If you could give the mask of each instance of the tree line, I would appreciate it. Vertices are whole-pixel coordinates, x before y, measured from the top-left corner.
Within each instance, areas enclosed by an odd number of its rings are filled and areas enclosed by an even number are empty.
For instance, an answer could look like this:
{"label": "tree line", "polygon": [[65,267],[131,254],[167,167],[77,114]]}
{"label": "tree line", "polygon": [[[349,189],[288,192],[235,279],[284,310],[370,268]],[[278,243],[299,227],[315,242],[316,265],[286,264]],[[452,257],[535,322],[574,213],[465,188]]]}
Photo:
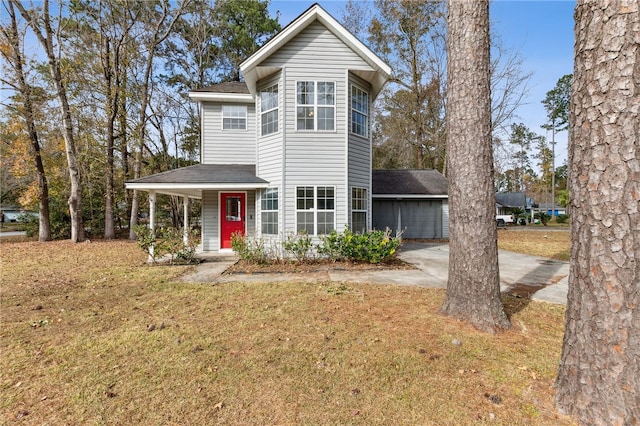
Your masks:
{"label": "tree line", "polygon": [[[2,84],[11,94],[4,103],[0,118],[2,125],[3,182],[0,201],[39,211],[39,239],[64,238],[81,241],[86,230],[110,240],[118,230],[128,231],[131,238],[141,212],[145,194],[123,189],[127,180],[196,163],[199,158],[200,121],[198,107],[186,97],[189,91],[220,82],[240,80],[239,64],[281,28],[277,16],[270,16],[267,0],[106,1],[78,0],[30,3],[14,0],[2,0],[3,16],[0,37],[3,71]],[[344,25],[393,67],[393,75],[373,110],[373,137],[374,169],[433,168],[447,175],[446,118],[447,91],[446,70],[446,3],[386,0],[350,1],[344,6],[341,19]],[[510,124],[527,93],[531,73],[523,70],[520,54],[506,50],[493,34],[491,48],[492,130],[496,154],[496,190],[519,191],[546,195],[554,178],[561,200],[566,200],[566,165],[552,173],[548,142],[519,125]],[[159,203],[175,226],[179,226],[181,199],[161,196]],[[539,174],[528,157],[533,142],[536,146]],[[198,203],[191,204],[197,217]]]}
{"label": "tree line", "polygon": [[[17,0],[2,0],[3,16],[0,31],[0,49],[3,71],[2,84],[9,94],[2,108],[1,151],[3,159],[1,203],[15,202],[26,208],[39,211],[39,241],[61,238],[83,241],[85,230],[108,239],[116,237],[116,229],[128,229],[131,238],[141,210],[141,192],[124,190],[125,181],[195,163],[199,157],[199,110],[187,97],[188,92],[214,83],[239,79],[239,64],[281,28],[277,18],[269,15],[267,1],[247,0],[221,0],[214,3],[206,0],[154,1],[77,0],[29,3]],[[166,201],[174,221],[178,218],[179,201],[170,197]]]}

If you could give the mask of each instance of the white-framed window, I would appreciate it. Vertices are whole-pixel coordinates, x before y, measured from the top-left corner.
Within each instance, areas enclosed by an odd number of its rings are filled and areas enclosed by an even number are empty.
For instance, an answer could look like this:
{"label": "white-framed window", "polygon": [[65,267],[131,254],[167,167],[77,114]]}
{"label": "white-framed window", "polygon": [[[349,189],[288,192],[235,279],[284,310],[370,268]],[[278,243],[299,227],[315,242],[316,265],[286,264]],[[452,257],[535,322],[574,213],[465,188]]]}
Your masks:
{"label": "white-framed window", "polygon": [[369,117],[369,96],[367,92],[355,85],[351,85],[351,133],[364,137],[368,137]]}
{"label": "white-framed window", "polygon": [[367,231],[367,192],[366,188],[352,187],[352,209],[351,228],[353,232],[364,233]]}
{"label": "white-framed window", "polygon": [[263,234],[274,235],[278,235],[278,188],[266,188],[261,195],[261,229]]}
{"label": "white-framed window", "polygon": [[296,126],[297,130],[307,130],[330,131],[335,130],[335,82],[297,81],[296,86]]}
{"label": "white-framed window", "polygon": [[247,130],[247,105],[222,105],[222,116],[223,130]]}
{"label": "white-framed window", "polygon": [[335,187],[331,186],[300,186],[296,188],[296,232],[305,232],[309,235],[319,235],[328,234],[335,229]]}
{"label": "white-framed window", "polygon": [[263,136],[278,132],[278,88],[277,84],[261,90],[260,95],[261,125],[261,135]]}

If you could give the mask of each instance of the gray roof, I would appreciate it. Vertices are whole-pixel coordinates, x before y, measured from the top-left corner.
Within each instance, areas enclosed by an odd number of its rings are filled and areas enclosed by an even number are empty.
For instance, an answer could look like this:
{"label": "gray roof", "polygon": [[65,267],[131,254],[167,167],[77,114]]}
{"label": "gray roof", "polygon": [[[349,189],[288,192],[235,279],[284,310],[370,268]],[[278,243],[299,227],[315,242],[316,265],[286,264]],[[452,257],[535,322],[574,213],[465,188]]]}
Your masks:
{"label": "gray roof", "polygon": [[227,93],[250,94],[249,90],[245,82],[233,81],[216,84],[191,91],[194,92],[204,92],[223,93]]}
{"label": "gray roof", "polygon": [[437,171],[432,169],[426,170],[373,170],[372,175],[372,193],[374,197],[377,195],[414,195],[437,196],[447,196],[448,192],[448,181],[442,174]]}
{"label": "gray roof", "polygon": [[197,164],[144,177],[127,182],[129,183],[144,184],[159,183],[170,184],[174,183],[187,184],[264,184],[268,182],[256,176],[255,169],[255,165],[222,164]]}
{"label": "gray roof", "polygon": [[496,203],[501,205],[505,207],[525,207],[527,204],[526,196],[524,192],[511,192],[505,193],[498,192],[496,195]]}

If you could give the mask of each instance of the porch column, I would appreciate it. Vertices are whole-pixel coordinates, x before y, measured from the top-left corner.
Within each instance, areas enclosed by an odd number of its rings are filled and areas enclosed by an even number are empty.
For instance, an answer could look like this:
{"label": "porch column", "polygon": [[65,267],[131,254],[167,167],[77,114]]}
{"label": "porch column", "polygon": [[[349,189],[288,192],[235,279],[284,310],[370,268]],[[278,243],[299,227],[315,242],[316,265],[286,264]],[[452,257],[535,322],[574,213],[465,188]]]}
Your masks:
{"label": "porch column", "polygon": [[189,214],[188,216],[189,208],[189,198],[188,196],[184,196],[183,201],[183,242],[185,246],[187,246],[189,241]]}
{"label": "porch column", "polygon": [[[149,191],[149,227],[153,236],[155,237],[155,221],[156,199],[156,195],[155,191]],[[153,262],[153,258],[155,247],[153,244],[150,248],[150,253],[149,260]]]}

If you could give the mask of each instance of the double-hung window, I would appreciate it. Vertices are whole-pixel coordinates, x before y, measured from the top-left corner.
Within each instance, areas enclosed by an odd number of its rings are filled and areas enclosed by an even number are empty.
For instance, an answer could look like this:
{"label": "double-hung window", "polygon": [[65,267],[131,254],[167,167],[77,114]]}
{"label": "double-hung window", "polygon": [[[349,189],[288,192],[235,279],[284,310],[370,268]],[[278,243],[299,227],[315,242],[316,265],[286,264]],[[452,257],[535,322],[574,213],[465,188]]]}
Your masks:
{"label": "double-hung window", "polygon": [[297,130],[308,130],[331,131],[335,130],[335,82],[298,81],[296,87],[296,114]]}
{"label": "double-hung window", "polygon": [[335,229],[335,188],[331,186],[301,186],[296,188],[296,228],[297,232],[304,232],[310,235],[317,235],[328,234]]}
{"label": "double-hung window", "polygon": [[364,137],[368,137],[369,115],[369,97],[368,93],[357,86],[353,85],[351,87],[351,133]]}
{"label": "double-hung window", "polygon": [[267,188],[262,192],[261,201],[261,228],[263,234],[274,235],[278,234],[278,188]]}
{"label": "double-hung window", "polygon": [[244,105],[222,105],[222,112],[223,130],[247,130],[247,107]]}
{"label": "double-hung window", "polygon": [[261,126],[261,135],[263,136],[278,132],[278,85],[274,85],[264,89],[260,93]]}
{"label": "double-hung window", "polygon": [[353,232],[365,233],[367,229],[367,190],[363,188],[352,187],[352,214],[351,227]]}

